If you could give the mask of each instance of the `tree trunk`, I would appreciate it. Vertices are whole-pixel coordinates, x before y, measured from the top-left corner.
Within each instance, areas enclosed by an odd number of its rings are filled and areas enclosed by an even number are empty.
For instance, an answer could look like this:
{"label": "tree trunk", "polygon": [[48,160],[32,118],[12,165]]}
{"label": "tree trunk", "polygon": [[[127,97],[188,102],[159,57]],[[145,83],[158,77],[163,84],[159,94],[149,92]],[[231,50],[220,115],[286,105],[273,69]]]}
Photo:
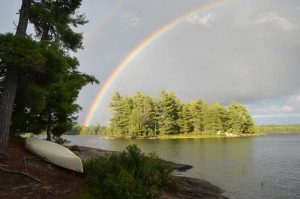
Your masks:
{"label": "tree trunk", "polygon": [[[2,96],[0,103],[0,154],[4,154],[5,155],[7,154],[7,150],[9,135],[9,131],[11,123],[12,111],[13,111],[14,101],[16,93],[18,74],[17,66],[9,66],[6,74]],[[26,34],[27,27],[28,23],[28,17],[31,0],[23,0],[22,2],[22,6],[21,6],[19,19],[18,26],[16,31],[16,35],[19,36],[25,36]]]}
{"label": "tree trunk", "polygon": [[52,117],[51,112],[49,109],[48,116],[48,125],[46,133],[47,133],[47,140],[50,141],[52,140],[51,134],[52,124]]}
{"label": "tree trunk", "polygon": [[47,138],[45,138],[49,141],[53,140],[52,139],[51,134],[51,132],[48,128],[47,131]]}

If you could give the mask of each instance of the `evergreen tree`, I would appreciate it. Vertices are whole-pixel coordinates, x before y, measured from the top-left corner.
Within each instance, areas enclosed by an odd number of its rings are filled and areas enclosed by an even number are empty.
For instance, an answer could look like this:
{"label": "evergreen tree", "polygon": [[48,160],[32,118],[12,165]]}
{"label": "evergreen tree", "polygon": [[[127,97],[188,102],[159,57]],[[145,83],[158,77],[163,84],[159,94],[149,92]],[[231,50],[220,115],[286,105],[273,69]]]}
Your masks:
{"label": "evergreen tree", "polygon": [[124,124],[124,128],[123,132],[126,132],[124,133],[129,134],[130,128],[130,116],[132,113],[134,105],[133,103],[133,99],[131,97],[127,96],[126,95],[122,103],[122,123]]}
{"label": "evergreen tree", "polygon": [[[47,139],[51,141],[51,133],[59,137],[65,131],[71,128],[77,118],[73,115],[80,110],[80,106],[75,103],[79,92],[83,86],[89,83],[97,82],[94,77],[81,73],[77,69],[79,64],[76,58],[72,58],[66,53],[69,49],[75,51],[83,46],[81,42],[82,38],[81,33],[76,33],[71,29],[71,25],[75,27],[82,25],[87,22],[83,15],[76,15],[76,11],[81,4],[81,0],[65,1],[50,1],[45,0],[41,1],[34,1],[31,7],[29,15],[29,20],[34,25],[36,32],[36,36],[43,42],[51,45],[47,45],[52,48],[45,56],[47,60],[47,66],[42,74],[38,78],[30,71],[24,76],[19,79],[20,83],[18,87],[18,91],[17,98],[20,98],[19,102],[24,100],[24,95],[31,90],[33,94],[27,97],[29,103],[21,103],[23,107],[17,104],[15,109],[13,118],[17,118],[17,121],[13,121],[12,132],[20,131],[24,131],[24,128],[20,128],[20,118],[22,118],[24,124],[29,119],[26,129],[38,133],[43,131],[47,131]],[[43,99],[42,103],[34,103],[44,106],[39,106],[39,111],[37,112],[30,102],[39,100],[30,98]]]}
{"label": "evergreen tree", "polygon": [[15,106],[13,114],[13,123],[11,129],[12,133],[32,132],[35,133],[47,132],[47,138],[51,140],[51,134],[59,136],[67,130],[71,129],[77,118],[73,114],[79,111],[81,107],[76,102],[80,90],[85,84],[96,82],[95,78],[77,71],[78,61],[74,58],[64,55],[64,51],[57,49],[51,49],[51,53],[44,53],[47,60],[45,69],[47,72],[39,75],[31,73],[31,74],[19,78],[20,85],[17,92]]}
{"label": "evergreen tree", "polygon": [[109,128],[113,133],[117,133],[122,131],[123,127],[121,121],[122,114],[121,111],[122,103],[123,99],[119,92],[115,92],[113,96],[109,106],[110,106],[111,111],[112,115],[112,117],[110,121]]}
{"label": "evergreen tree", "polygon": [[[20,48],[20,45],[17,46],[18,51],[13,51],[15,50],[13,45],[10,45],[11,49],[5,47],[8,46],[0,46],[0,50],[1,58],[0,60],[2,67],[6,67],[6,70],[4,70],[4,81],[2,76],[3,85],[1,93],[0,108],[0,154],[7,154],[7,148],[9,136],[9,131],[11,123],[11,119],[17,86],[18,80],[18,65],[11,65],[4,62],[3,63],[3,59],[10,57],[10,54],[6,54],[7,50],[13,52],[16,54],[20,53],[24,55],[22,51],[23,49],[26,53],[26,48]],[[31,3],[31,0],[23,0],[22,5],[20,11],[19,20],[16,32],[16,39],[20,39],[17,37],[25,37],[27,29],[29,12]],[[18,59],[18,56],[14,57]],[[10,61],[9,59],[6,60]]]}
{"label": "evergreen tree", "polygon": [[159,130],[160,134],[178,134],[179,132],[179,127],[178,123],[180,106],[181,105],[179,100],[175,94],[173,93],[168,93],[162,90],[159,103],[160,114],[158,124],[159,122]]}
{"label": "evergreen tree", "polygon": [[228,121],[229,131],[233,133],[252,133],[254,129],[254,124],[251,117],[244,106],[236,102],[232,102],[229,107],[228,109],[229,113],[229,119]]}
{"label": "evergreen tree", "polygon": [[159,105],[158,100],[151,97],[149,97],[150,104],[151,106],[150,117],[149,130],[150,128],[149,135],[150,135],[154,136],[159,134],[159,116],[160,118]]}
{"label": "evergreen tree", "polygon": [[110,128],[109,128],[115,135],[120,134],[129,134],[130,117],[132,110],[133,103],[131,98],[127,97],[123,98],[117,91],[113,96],[111,101],[110,106],[112,113],[112,117],[110,121]]}
{"label": "evergreen tree", "polygon": [[77,49],[82,48],[82,33],[78,33],[73,31],[72,27],[78,27],[78,25],[83,25],[88,22],[86,19],[84,14],[77,14],[78,9],[81,5],[82,0],[55,0],[57,1],[49,0],[34,0],[30,10],[29,17],[29,21],[34,25],[36,37],[43,41],[56,42],[60,46],[68,50],[76,51]]}
{"label": "evergreen tree", "polygon": [[133,107],[132,113],[130,117],[130,130],[131,134],[135,136],[139,135],[141,136],[146,135],[148,136],[149,134],[153,135],[154,127],[155,124],[153,123],[154,117],[154,107],[153,100],[148,96],[141,92],[139,92],[134,96],[133,101]]}
{"label": "evergreen tree", "polygon": [[183,105],[182,104],[182,108],[180,112],[180,118],[178,123],[180,127],[180,131],[183,133],[190,133],[194,131],[192,108],[190,107],[192,107],[190,103],[188,103]]}
{"label": "evergreen tree", "polygon": [[208,105],[204,100],[200,99],[191,102],[191,107],[192,119],[194,132],[198,132],[196,133],[203,132],[204,130],[204,115],[206,114],[205,110],[206,112]]}
{"label": "evergreen tree", "polygon": [[132,136],[142,136],[187,133],[195,132],[198,133],[223,133],[227,132],[240,133],[250,133],[256,131],[251,117],[242,105],[234,103],[227,109],[217,102],[209,106],[204,100],[200,99],[188,103],[182,104],[175,94],[162,91],[159,99],[156,99],[139,92],[132,98],[128,97],[123,98],[119,93],[115,93],[110,104],[112,111],[112,117],[110,123],[110,132],[117,134],[128,134]]}
{"label": "evergreen tree", "polygon": [[220,104],[216,103],[209,106],[208,107],[206,111],[206,113],[204,117],[204,131],[210,133],[223,132],[224,129],[223,128],[222,116],[220,110],[222,110],[222,106]]}

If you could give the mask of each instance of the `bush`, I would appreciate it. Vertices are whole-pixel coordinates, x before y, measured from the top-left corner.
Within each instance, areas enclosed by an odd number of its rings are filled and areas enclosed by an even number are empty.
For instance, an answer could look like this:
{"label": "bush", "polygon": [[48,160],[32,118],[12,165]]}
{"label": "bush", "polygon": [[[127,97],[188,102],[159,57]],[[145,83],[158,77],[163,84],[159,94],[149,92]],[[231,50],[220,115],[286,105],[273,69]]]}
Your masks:
{"label": "bush", "polygon": [[176,187],[175,179],[172,175],[172,168],[153,154],[147,156],[135,145],[131,145],[126,148],[127,151],[112,154],[104,157],[94,158],[84,163],[84,170],[87,176],[88,181],[93,193],[99,198],[115,199],[116,198],[123,199],[132,198],[130,199],[141,198],[158,198],[163,190]]}

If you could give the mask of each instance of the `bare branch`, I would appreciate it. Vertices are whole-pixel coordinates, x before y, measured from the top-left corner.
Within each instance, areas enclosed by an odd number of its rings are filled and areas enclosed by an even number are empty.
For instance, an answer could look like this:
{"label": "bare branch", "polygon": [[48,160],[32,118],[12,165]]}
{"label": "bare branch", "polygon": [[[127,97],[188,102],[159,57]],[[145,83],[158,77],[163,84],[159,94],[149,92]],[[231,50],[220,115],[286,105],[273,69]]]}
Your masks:
{"label": "bare branch", "polygon": [[15,26],[16,29],[17,27],[17,25],[14,20],[13,23]]}
{"label": "bare branch", "polygon": [[23,175],[32,179],[38,182],[41,182],[41,180],[24,172],[14,171],[5,169],[1,167],[0,166],[0,170],[4,172],[9,173]]}

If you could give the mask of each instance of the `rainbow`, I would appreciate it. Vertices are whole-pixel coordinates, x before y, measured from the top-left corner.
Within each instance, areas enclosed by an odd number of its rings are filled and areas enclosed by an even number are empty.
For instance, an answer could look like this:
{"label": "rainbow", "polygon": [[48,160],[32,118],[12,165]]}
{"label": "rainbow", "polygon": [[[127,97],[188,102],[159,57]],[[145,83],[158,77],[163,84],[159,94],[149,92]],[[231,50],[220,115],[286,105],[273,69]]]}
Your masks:
{"label": "rainbow", "polygon": [[110,86],[116,78],[122,71],[125,67],[129,65],[132,60],[136,57],[146,48],[160,36],[164,33],[173,28],[185,20],[189,17],[199,13],[213,9],[219,7],[223,5],[228,2],[232,0],[215,0],[205,4],[193,9],[186,13],[180,16],[165,24],[151,34],[139,44],[116,66],[114,70],[106,80],[103,85],[98,92],[91,105],[89,108],[86,116],[83,123],[83,126],[88,126],[90,123],[93,116],[97,109],[99,103],[105,95],[106,91],[108,91]]}
{"label": "rainbow", "polygon": [[86,37],[83,38],[86,38],[86,41],[84,41],[85,45],[89,45],[93,44],[93,39],[97,36],[99,36],[99,33],[102,29],[109,21],[120,9],[124,4],[129,2],[131,0],[119,0],[111,7],[105,16],[101,18],[101,20],[97,23],[97,27],[92,29],[92,31],[87,33]]}

